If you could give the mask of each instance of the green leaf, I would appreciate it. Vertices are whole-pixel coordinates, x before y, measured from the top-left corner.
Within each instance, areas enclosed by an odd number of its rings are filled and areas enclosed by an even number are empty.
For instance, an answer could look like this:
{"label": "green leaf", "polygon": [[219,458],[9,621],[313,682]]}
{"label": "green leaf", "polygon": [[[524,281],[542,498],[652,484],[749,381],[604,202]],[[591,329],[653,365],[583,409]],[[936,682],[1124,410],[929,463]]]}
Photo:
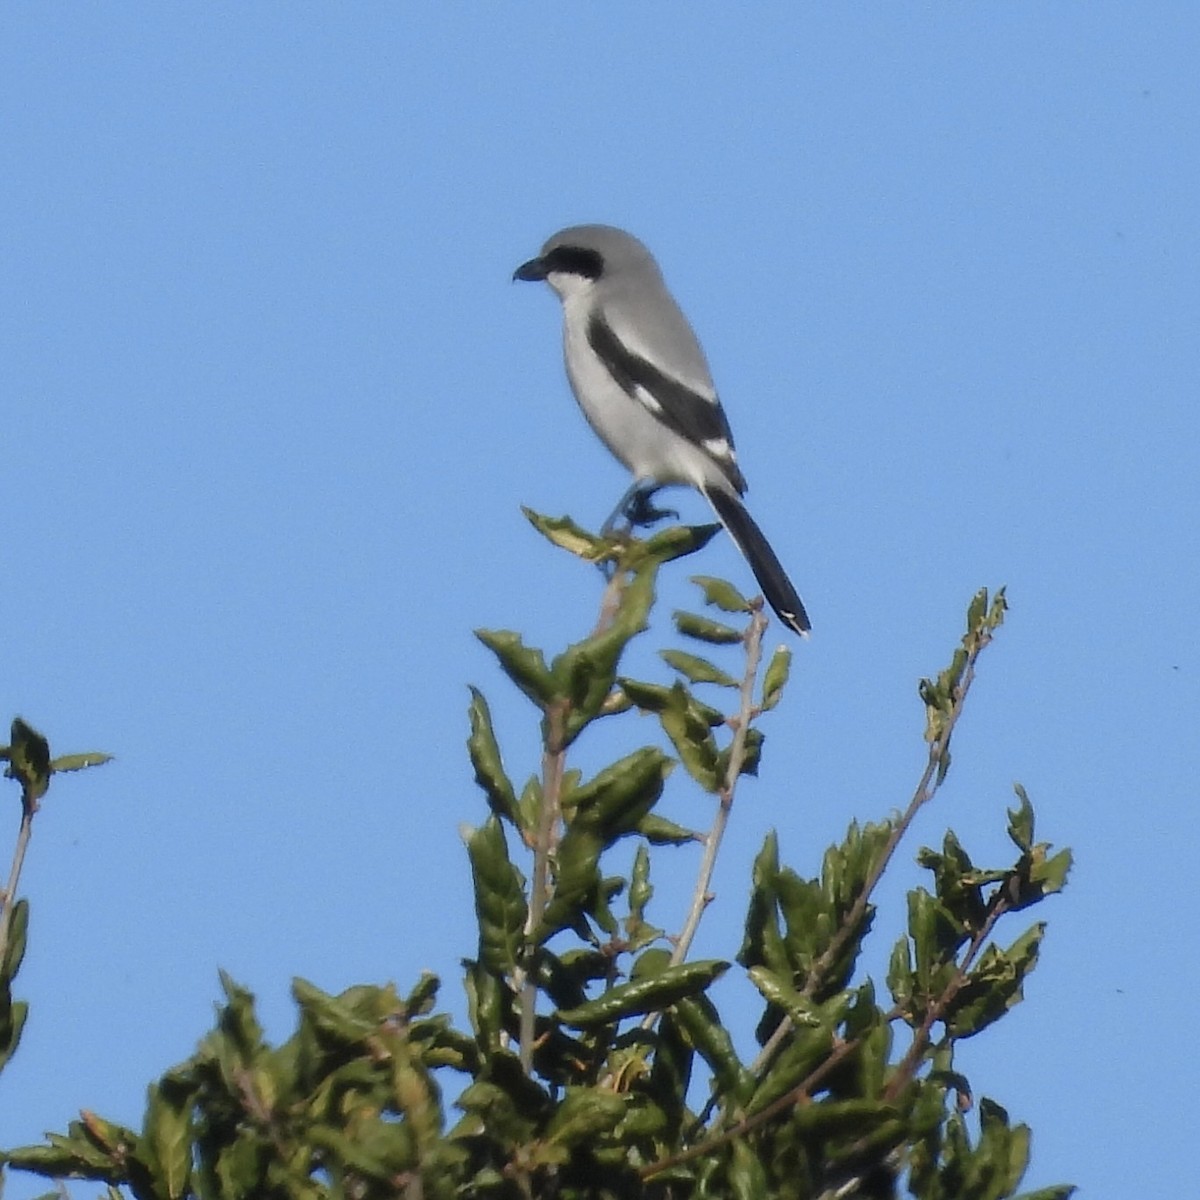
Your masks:
{"label": "green leaf", "polygon": [[751,612],[749,603],[733,585],[724,579],[704,575],[691,577],[691,581],[702,589],[705,603],[728,613],[747,613]]}
{"label": "green leaf", "polygon": [[1019,850],[1027,854],[1032,849],[1034,833],[1034,812],[1025,789],[1019,784],[1015,784],[1014,789],[1019,801],[1018,808],[1008,810],[1008,835]]}
{"label": "green leaf", "polygon": [[980,1137],[975,1157],[982,1171],[977,1172],[985,1177],[993,1195],[997,1197],[1009,1196],[1016,1189],[1028,1166],[1030,1150],[1030,1132],[1027,1126],[1020,1124],[1010,1127],[1008,1114],[1002,1107],[984,1096],[980,1103]]}
{"label": "green leaf", "polygon": [[740,682],[705,659],[682,651],[671,649],[664,649],[659,652],[661,657],[674,669],[682,674],[694,684],[707,683],[735,689],[740,687]]}
{"label": "green leaf", "polygon": [[763,845],[755,859],[752,870],[752,886],[742,943],[737,955],[738,964],[748,968],[762,963],[778,973],[788,972],[790,966],[788,956],[784,948],[778,913],[778,887],[779,869],[778,836],[773,830],[765,837]]}
{"label": "green leaf", "polygon": [[761,706],[765,712],[774,708],[782,697],[783,691],[789,678],[792,659],[791,651],[785,646],[780,645],[775,651],[769,663],[764,676]]}
{"label": "green leaf", "polygon": [[341,997],[332,996],[300,977],[292,979],[292,994],[302,1013],[324,1037],[345,1048],[360,1046],[377,1032],[379,1021],[364,1017]]}
{"label": "green leaf", "polygon": [[69,1123],[69,1132],[72,1138],[78,1139],[82,1137],[101,1154],[112,1157],[124,1157],[130,1154],[138,1141],[138,1135],[126,1126],[106,1120],[87,1110],[81,1110],[81,1121]]}
{"label": "green leaf", "polygon": [[1030,865],[1030,881],[1038,890],[1040,896],[1059,893],[1065,885],[1066,879],[1073,863],[1073,858],[1070,850],[1064,850],[1051,857],[1045,857],[1046,844],[1040,844],[1034,849],[1041,852]]}
{"label": "green leaf", "polygon": [[751,1094],[754,1084],[753,1076],[742,1064],[734,1046],[732,1037],[707,994],[678,1000],[673,1007],[675,1020],[689,1041],[711,1069],[721,1094],[742,1103]]}
{"label": "green leaf", "polygon": [[576,925],[586,913],[595,912],[600,901],[600,884],[599,859],[605,844],[596,832],[578,824],[568,829],[559,846],[553,892],[544,912],[541,924],[533,935],[538,944],[544,943],[559,930]]}
{"label": "green leaf", "polygon": [[1044,923],[1036,923],[1005,951],[994,944],[988,945],[970,972],[967,980],[947,1007],[944,1016],[947,1031],[954,1037],[962,1039],[973,1036],[986,1028],[1023,999],[1023,986],[1026,976],[1036,967],[1040,945],[1045,929]]}
{"label": "green leaf", "polygon": [[955,954],[964,943],[967,937],[961,925],[939,901],[921,887],[908,892],[908,925],[914,953],[914,982],[920,997],[931,997],[939,992],[955,969]]}
{"label": "green leaf", "polygon": [[805,1132],[830,1138],[839,1134],[852,1134],[866,1146],[873,1140],[873,1135],[886,1126],[894,1126],[897,1110],[894,1105],[872,1099],[855,1098],[843,1100],[828,1100],[799,1110],[796,1119]]}
{"label": "green leaf", "polygon": [[626,1105],[621,1121],[614,1130],[608,1145],[601,1148],[601,1155],[619,1166],[625,1153],[625,1147],[645,1141],[654,1140],[661,1142],[671,1124],[670,1118],[659,1104],[643,1094],[629,1092],[624,1094]]}
{"label": "green leaf", "polygon": [[857,1038],[861,1046],[854,1057],[860,1094],[869,1099],[881,1099],[893,1069],[892,1060],[893,1038],[891,1025],[876,1003],[874,985],[869,980],[856,990],[852,1004],[846,1015],[842,1036],[847,1039]]}
{"label": "green leaf", "polygon": [[[748,727],[745,733],[741,760],[738,775],[757,776],[761,759],[762,747],[766,736],[756,727]],[[723,781],[729,777],[729,769],[732,753],[732,741],[719,751],[716,760],[716,771],[719,779]]]}
{"label": "green leaf", "polygon": [[612,957],[590,946],[576,946],[559,956],[544,946],[539,956],[537,982],[556,1008],[573,1008],[587,1001],[587,987],[596,981],[609,979],[612,971]]}
{"label": "green leaf", "polygon": [[644,950],[635,960],[630,971],[630,980],[635,981],[658,977],[671,966],[671,952],[664,947],[651,947]]}
{"label": "green leaf", "polygon": [[975,595],[970,602],[967,615],[967,630],[973,630],[979,628],[984,619],[987,609],[988,593],[986,588],[982,588]]}
{"label": "green leaf", "polygon": [[685,768],[692,777],[706,792],[715,793],[724,781],[719,771],[718,750],[709,725],[702,711],[697,710],[690,702],[690,695],[678,680],[671,690],[667,704],[659,713],[660,722]]}
{"label": "green leaf", "polygon": [[[309,1136],[324,1161],[329,1163],[335,1180],[344,1172],[349,1174],[357,1186],[349,1194],[377,1194],[362,1188],[363,1181],[373,1180],[385,1185],[412,1168],[417,1157],[412,1119],[402,1122],[384,1121],[363,1115],[355,1122],[352,1138],[330,1127],[318,1125],[309,1128]],[[329,1194],[325,1187],[312,1189],[311,1197],[323,1197]],[[339,1186],[333,1194],[346,1195],[346,1190]]]}
{"label": "green leaf", "polygon": [[12,905],[9,917],[7,940],[3,955],[0,959],[0,988],[10,983],[15,977],[23,960],[26,948],[29,910],[29,901],[21,897]]}
{"label": "green leaf", "polygon": [[405,1012],[411,1018],[425,1014],[433,1010],[440,984],[440,977],[426,969],[421,974],[420,979],[405,998],[403,1003]]}
{"label": "green leaf", "polygon": [[543,515],[527,507],[522,506],[522,512],[538,532],[554,545],[590,562],[600,562],[611,555],[608,540],[589,533],[566,516],[554,518]]}
{"label": "green leaf", "polygon": [[809,1076],[822,1060],[826,1058],[833,1048],[833,1038],[826,1027],[797,1029],[772,1061],[766,1072],[759,1081],[744,1110],[747,1115],[760,1111],[796,1087]]}
{"label": "green leaf", "polygon": [[654,599],[654,568],[644,567],[636,572],[620,589],[617,607],[606,628],[572,645],[555,659],[550,671],[561,694],[569,701],[566,711],[565,738],[567,745],[596,717],[610,711],[617,666],[628,642],[647,627],[648,614]]}
{"label": "green leaf", "polygon": [[703,702],[686,691],[679,681],[669,687],[621,677],[618,682],[627,699],[642,711],[660,715],[665,709],[678,705],[682,694],[685,706],[693,718],[712,729],[726,724],[727,718],[722,711]]}
{"label": "green leaf", "polygon": [[187,1194],[191,1170],[191,1109],[192,1097],[190,1093],[152,1085],[149,1090],[141,1143],[142,1152],[147,1166],[156,1183],[156,1195],[171,1200],[178,1200]]}
{"label": "green leaf", "polygon": [[644,922],[646,906],[653,897],[654,889],[650,881],[650,860],[648,851],[644,845],[639,845],[635,853],[634,861],[631,871],[628,898],[629,905],[630,923],[640,925]]}
{"label": "green leaf", "polygon": [[584,1028],[616,1022],[624,1018],[663,1010],[681,999],[700,994],[729,967],[729,963],[716,960],[699,960],[669,967],[656,975],[613,987],[595,1000],[573,1009],[558,1012],[559,1019],[569,1026]]}
{"label": "green leaf", "polygon": [[704,841],[704,835],[685,828],[652,812],[638,822],[636,832],[653,845],[678,845],[693,841]]}
{"label": "green leaf", "polygon": [[493,813],[508,820],[519,829],[523,828],[513,786],[504,769],[501,754],[494,731],[489,707],[482,693],[472,686],[469,710],[470,732],[467,743],[471,763],[474,769],[476,782],[484,792]]}
{"label": "green leaf", "polygon": [[583,1145],[614,1129],[624,1116],[629,1097],[607,1089],[595,1088],[568,1087],[546,1131],[545,1137],[549,1142],[566,1147]]}
{"label": "green leaf", "polygon": [[475,905],[480,931],[480,960],[487,969],[499,975],[507,974],[517,965],[524,946],[524,930],[527,914],[523,880],[509,858],[503,828],[498,819],[492,816],[466,839],[474,882]]}
{"label": "green leaf", "polygon": [[1,1072],[17,1049],[28,1015],[28,1004],[24,1001],[12,1001],[0,992],[0,1000],[10,1000],[7,1004],[0,1003],[0,1070]]}
{"label": "green leaf", "polygon": [[80,1121],[69,1122],[68,1135],[48,1134],[46,1145],[24,1147],[3,1152],[0,1160],[18,1168],[52,1178],[82,1178],[114,1183],[124,1182],[129,1172],[127,1163],[136,1163],[137,1134],[127,1128],[104,1120],[85,1110]]}
{"label": "green leaf", "polygon": [[610,906],[610,901],[624,890],[626,881],[620,876],[610,876],[602,879],[592,899],[588,914],[602,932],[615,939],[619,929],[619,923]]}
{"label": "green leaf", "polygon": [[11,743],[9,749],[9,764],[5,772],[6,776],[19,781],[26,802],[34,804],[45,795],[49,785],[51,768],[48,740],[17,716],[11,723]]}
{"label": "green leaf", "polygon": [[680,1003],[688,1003],[684,1000],[662,1014],[656,1032],[654,1052],[650,1060],[651,1068],[646,1088],[663,1112],[670,1138],[677,1145],[683,1122],[691,1117],[687,1104],[687,1098],[695,1057],[695,1051],[690,1039],[682,1029],[678,1016]]}
{"label": "green leaf", "polygon": [[113,755],[101,752],[82,752],[58,757],[50,761],[50,771],[54,773],[73,772],[104,764],[113,761]]}
{"label": "green leaf", "polygon": [[79,1178],[120,1182],[124,1173],[105,1155],[96,1150],[81,1139],[49,1134],[46,1144],[20,1147],[4,1151],[4,1161],[11,1167],[51,1178]]}
{"label": "green leaf", "polygon": [[512,631],[475,630],[476,637],[495,654],[503,670],[517,687],[540,708],[545,708],[557,695],[556,683],[546,665],[542,651],[525,646],[519,634]]}
{"label": "green leaf", "polygon": [[466,996],[468,1021],[483,1049],[489,1056],[501,1051],[501,1033],[506,1023],[506,1017],[511,1010],[511,993],[498,977],[476,960],[464,959],[464,991]]}
{"label": "green leaf", "polygon": [[632,566],[640,559],[660,565],[692,554],[703,548],[722,528],[718,523],[696,526],[671,526],[640,543],[633,543],[634,560]]}
{"label": "green leaf", "polygon": [[744,639],[743,631],[718,621],[685,611],[677,610],[672,614],[677,631],[681,634],[709,644],[722,645],[741,643]]}
{"label": "green leaf", "polygon": [[755,965],[747,971],[750,980],[768,1003],[776,1006],[786,1012],[794,1025],[803,1026],[817,1026],[825,1019],[822,1015],[822,1008],[796,990],[788,979],[764,967]]}
{"label": "green leaf", "polygon": [[912,958],[908,935],[901,935],[894,947],[890,957],[886,981],[896,1006],[906,1014],[913,995]]}
{"label": "green leaf", "polygon": [[551,1111],[549,1097],[536,1081],[525,1075],[515,1054],[509,1051],[501,1051],[491,1056],[487,1078],[470,1083],[454,1103],[465,1112],[479,1114],[489,1136],[523,1142],[531,1138],[535,1127],[544,1124]]}
{"label": "green leaf", "polygon": [[1009,608],[1006,597],[1006,588],[1002,586],[997,591],[988,614],[987,623],[989,631],[993,631],[1003,625],[1005,614]]}
{"label": "green leaf", "polygon": [[635,751],[601,771],[589,782],[563,794],[563,807],[571,826],[577,825],[598,833],[608,846],[620,836],[634,832],[661,796],[665,780],[675,764],[657,748],[645,747]]}
{"label": "green leaf", "polygon": [[727,1169],[728,1193],[730,1200],[759,1200],[773,1194],[766,1168],[755,1149],[744,1138],[732,1142],[732,1151]]}
{"label": "green leaf", "polygon": [[227,1079],[231,1079],[238,1067],[253,1061],[265,1048],[263,1032],[255,1014],[255,1003],[253,994],[241,986],[225,971],[221,970],[218,975],[227,1001],[218,1011],[217,1027],[213,1034],[224,1043],[223,1064]]}
{"label": "green leaf", "polygon": [[523,788],[518,802],[517,809],[519,819],[518,828],[523,831],[531,831],[536,829],[538,817],[543,801],[543,791],[540,777],[532,774],[527,780]]}
{"label": "green leaf", "polygon": [[978,871],[952,831],[947,831],[944,837],[943,848],[940,854],[926,848],[919,850],[917,862],[933,872],[935,879],[935,889],[938,900],[967,931],[980,929],[987,916],[987,906],[983,896],[983,886],[1003,878],[1003,873],[998,874]]}

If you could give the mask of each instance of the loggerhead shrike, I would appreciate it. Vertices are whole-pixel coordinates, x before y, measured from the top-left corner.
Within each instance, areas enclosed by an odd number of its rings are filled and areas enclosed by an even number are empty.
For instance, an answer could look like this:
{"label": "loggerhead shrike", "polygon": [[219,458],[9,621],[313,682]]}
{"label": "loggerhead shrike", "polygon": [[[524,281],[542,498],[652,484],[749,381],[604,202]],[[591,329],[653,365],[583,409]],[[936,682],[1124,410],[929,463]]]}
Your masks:
{"label": "loggerhead shrike", "polygon": [[565,364],[571,388],[590,425],[613,454],[634,474],[634,481],[613,516],[624,515],[631,524],[645,524],[667,514],[651,507],[650,498],[659,487],[674,484],[690,485],[702,493],[747,560],[769,604],[784,623],[803,637],[811,627],[804,605],[770,545],[742,502],[748,486],[737,464],[732,435],[701,348],[690,325],[667,288],[655,260],[641,242],[620,229],[603,225],[582,225],[554,233],[537,256],[516,269],[513,279],[548,282],[563,305]]}

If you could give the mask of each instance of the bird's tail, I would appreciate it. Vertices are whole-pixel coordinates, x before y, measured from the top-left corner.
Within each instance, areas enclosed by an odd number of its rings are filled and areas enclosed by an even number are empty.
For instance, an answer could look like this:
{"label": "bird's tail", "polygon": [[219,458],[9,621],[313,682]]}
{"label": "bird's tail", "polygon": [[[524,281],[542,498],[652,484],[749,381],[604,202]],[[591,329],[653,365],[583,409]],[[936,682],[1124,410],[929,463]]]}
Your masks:
{"label": "bird's tail", "polygon": [[811,625],[802,601],[762,531],[749,513],[740,497],[715,486],[703,487],[704,494],[722,523],[746,559],[768,603],[782,622],[803,637],[810,631]]}

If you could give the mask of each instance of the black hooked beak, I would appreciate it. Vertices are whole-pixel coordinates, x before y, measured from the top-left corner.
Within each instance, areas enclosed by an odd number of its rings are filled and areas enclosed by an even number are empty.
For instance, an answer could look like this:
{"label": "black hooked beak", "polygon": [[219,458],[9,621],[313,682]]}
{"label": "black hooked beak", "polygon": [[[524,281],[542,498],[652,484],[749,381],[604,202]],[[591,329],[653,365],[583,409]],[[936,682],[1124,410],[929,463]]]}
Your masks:
{"label": "black hooked beak", "polygon": [[514,272],[512,277],[513,281],[545,281],[548,272],[544,258],[538,257],[521,264]]}

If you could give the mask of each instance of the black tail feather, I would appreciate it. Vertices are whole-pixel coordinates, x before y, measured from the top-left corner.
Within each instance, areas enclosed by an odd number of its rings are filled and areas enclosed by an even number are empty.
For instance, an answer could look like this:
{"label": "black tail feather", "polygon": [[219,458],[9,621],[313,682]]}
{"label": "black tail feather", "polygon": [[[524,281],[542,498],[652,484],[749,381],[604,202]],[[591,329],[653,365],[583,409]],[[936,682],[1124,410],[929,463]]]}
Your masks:
{"label": "black tail feather", "polygon": [[746,559],[768,603],[783,623],[800,635],[805,636],[812,627],[802,601],[769,543],[739,497],[716,487],[704,488],[704,493],[718,517]]}

